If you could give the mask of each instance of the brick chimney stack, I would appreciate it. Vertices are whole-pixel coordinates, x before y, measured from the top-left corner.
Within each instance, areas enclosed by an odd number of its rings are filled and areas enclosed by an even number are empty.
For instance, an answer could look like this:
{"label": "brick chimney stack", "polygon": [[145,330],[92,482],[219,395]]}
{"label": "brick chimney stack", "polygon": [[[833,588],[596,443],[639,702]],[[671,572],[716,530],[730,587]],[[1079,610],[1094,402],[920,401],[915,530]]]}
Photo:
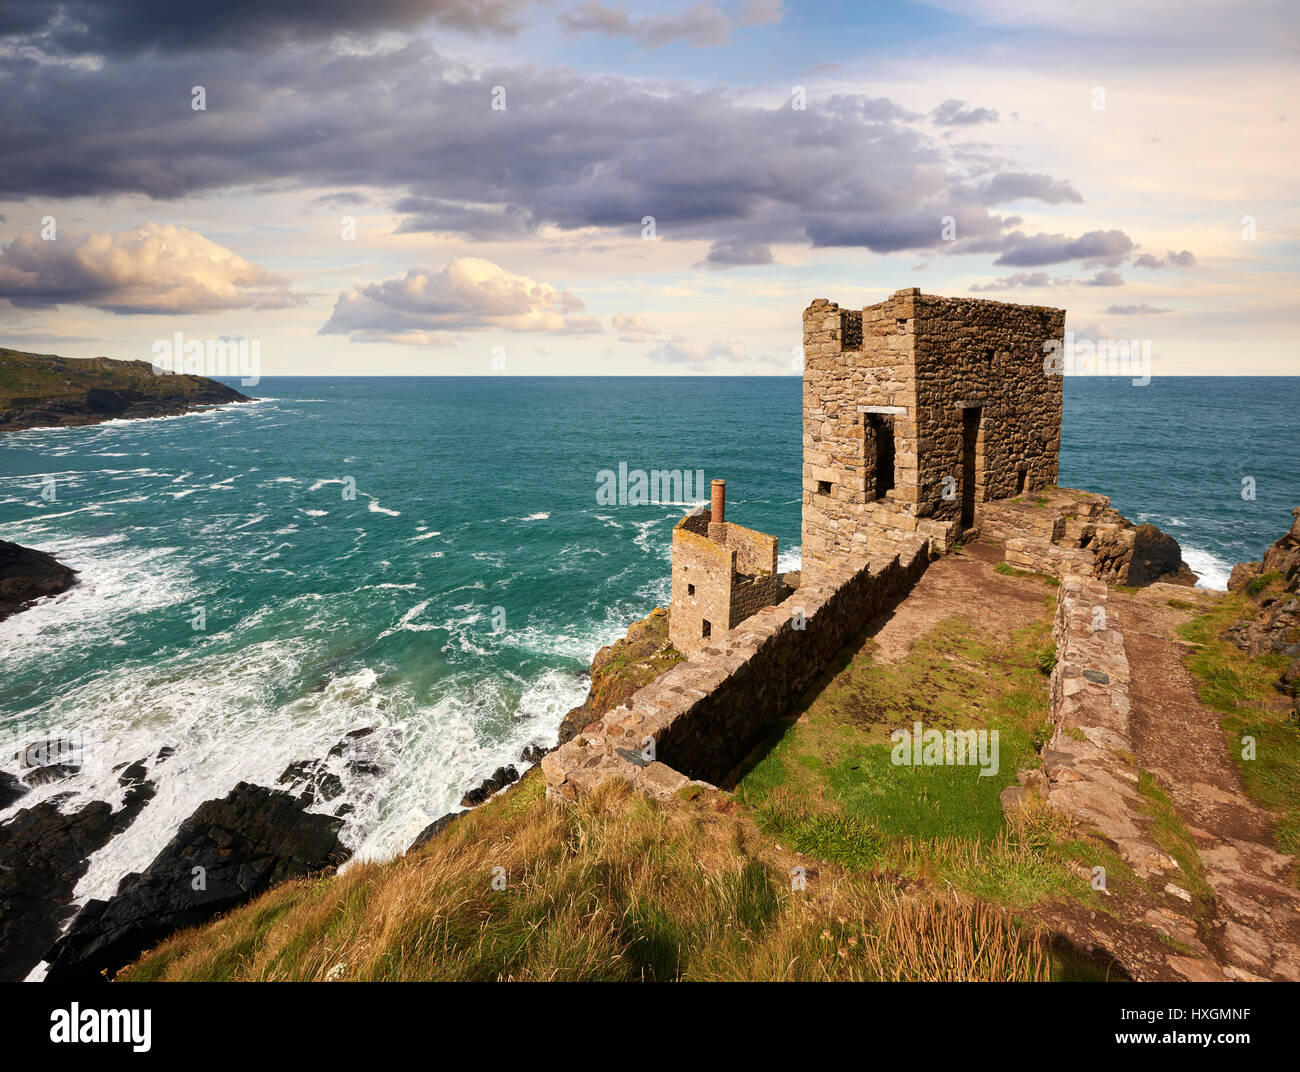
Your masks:
{"label": "brick chimney stack", "polygon": [[721,524],[725,522],[725,479],[714,479],[711,483],[711,514],[710,521],[714,524]]}

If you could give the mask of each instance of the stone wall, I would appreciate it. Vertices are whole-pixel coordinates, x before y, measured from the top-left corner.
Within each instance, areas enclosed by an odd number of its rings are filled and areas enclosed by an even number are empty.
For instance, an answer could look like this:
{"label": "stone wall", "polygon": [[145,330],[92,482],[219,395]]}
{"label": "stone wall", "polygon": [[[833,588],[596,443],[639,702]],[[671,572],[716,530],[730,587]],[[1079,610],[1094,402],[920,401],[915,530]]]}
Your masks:
{"label": "stone wall", "polygon": [[[1044,372],[1044,343],[1062,337],[1065,311],[982,300],[923,295],[912,287],[858,313],[817,298],[804,313],[804,441],[802,550],[804,570],[814,572],[846,554],[888,552],[916,534],[933,542],[938,550],[949,550],[961,536],[963,496],[970,495],[976,517],[981,503],[1038,489],[1056,481],[1062,408],[1062,379]],[[892,453],[892,480],[879,472]]]}
{"label": "stone wall", "polygon": [[572,799],[613,776],[653,795],[667,795],[694,780],[714,783],[724,778],[815,679],[828,659],[875,615],[908,593],[930,562],[929,543],[916,538],[899,553],[846,561],[806,583],[780,604],[762,609],[688,662],[676,666],[542,760],[549,796]]}

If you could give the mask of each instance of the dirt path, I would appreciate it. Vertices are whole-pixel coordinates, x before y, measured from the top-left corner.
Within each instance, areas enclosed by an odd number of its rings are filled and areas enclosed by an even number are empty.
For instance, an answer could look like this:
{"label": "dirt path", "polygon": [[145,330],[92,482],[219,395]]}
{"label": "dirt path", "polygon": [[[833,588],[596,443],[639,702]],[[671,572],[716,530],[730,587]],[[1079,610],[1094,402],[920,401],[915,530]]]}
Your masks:
{"label": "dirt path", "polygon": [[869,626],[876,646],[874,661],[889,664],[901,662],[918,639],[957,613],[976,619],[981,627],[1002,638],[1050,617],[1047,601],[1055,591],[1038,579],[1001,575],[993,569],[1002,552],[976,545],[959,554],[949,554],[931,564],[917,585],[898,606]]}
{"label": "dirt path", "polygon": [[1205,880],[1215,896],[1208,915],[1199,921],[1199,935],[1228,977],[1300,980],[1300,891],[1288,882],[1294,859],[1273,849],[1274,817],[1248,799],[1228,748],[1240,745],[1227,741],[1220,727],[1221,716],[1198,700],[1195,680],[1184,664],[1185,647],[1177,640],[1176,627],[1190,617],[1187,611],[1169,607],[1167,599],[1143,593],[1117,601],[1125,617],[1125,648],[1131,671],[1131,738],[1139,767],[1149,772],[1171,799],[1196,846]]}

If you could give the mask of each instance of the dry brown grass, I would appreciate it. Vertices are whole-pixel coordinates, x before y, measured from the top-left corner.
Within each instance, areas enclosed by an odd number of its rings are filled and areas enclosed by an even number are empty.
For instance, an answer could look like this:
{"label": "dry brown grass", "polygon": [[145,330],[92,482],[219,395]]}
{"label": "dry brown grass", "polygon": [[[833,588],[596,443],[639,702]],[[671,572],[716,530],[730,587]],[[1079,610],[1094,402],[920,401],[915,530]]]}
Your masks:
{"label": "dry brown grass", "polygon": [[[881,980],[1042,979],[1050,972],[1049,957],[1039,935],[1021,933],[1004,910],[954,895],[901,894],[884,876],[844,874],[779,851],[724,794],[706,794],[695,800],[654,804],[613,783],[578,805],[558,806],[541,800],[540,779],[532,776],[517,788],[464,818],[420,851],[382,865],[356,865],[340,876],[287,883],[205,927],[178,933],[119,975],[119,979],[220,980]],[[810,868],[806,890],[792,889],[791,868],[801,864]],[[492,889],[493,868],[505,868],[505,889]]]}

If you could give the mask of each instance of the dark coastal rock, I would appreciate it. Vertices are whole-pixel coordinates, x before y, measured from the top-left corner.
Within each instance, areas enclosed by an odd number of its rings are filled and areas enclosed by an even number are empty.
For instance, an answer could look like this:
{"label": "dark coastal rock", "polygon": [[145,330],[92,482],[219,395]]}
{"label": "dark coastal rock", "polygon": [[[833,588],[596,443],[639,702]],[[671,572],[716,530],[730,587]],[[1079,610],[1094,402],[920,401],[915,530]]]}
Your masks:
{"label": "dark coastal rock", "polygon": [[1198,577],[1182,560],[1180,545],[1174,537],[1149,524],[1131,526],[1120,515],[1115,515],[1121,523],[1116,527],[1108,527],[1106,532],[1089,543],[1088,548],[1095,553],[1094,574],[1108,583],[1140,587],[1160,582],[1195,586]]}
{"label": "dark coastal rock", "polygon": [[344,786],[342,780],[325,766],[324,762],[319,760],[311,761],[300,760],[290,764],[277,780],[278,785],[290,785],[305,803],[309,805],[319,799],[328,802],[334,800],[344,792]]}
{"label": "dark coastal rock", "polygon": [[49,554],[5,541],[0,541],[0,621],[23,609],[39,599],[59,594],[75,584],[77,572],[60,563]]}
{"label": "dark coastal rock", "polygon": [[[380,733],[378,727],[365,727],[349,732],[320,759],[294,761],[288,766],[277,780],[277,785],[285,785],[307,805],[334,801],[351,787],[364,786],[365,781],[379,778],[390,770],[392,753],[397,743],[396,730],[389,728]],[[334,815],[342,816],[353,812],[354,804],[341,804]]]}
{"label": "dark coastal rock", "polygon": [[455,821],[467,812],[461,811],[446,814],[435,820],[424,829],[411,844],[406,851],[413,852],[428,843],[444,831]]}
{"label": "dark coastal rock", "polygon": [[108,802],[94,801],[74,812],[64,813],[58,809],[67,793],[20,811],[0,828],[0,981],[22,980],[41,961],[69,915],[74,889],[87,869],[89,857],[128,827],[156,791],[141,766],[119,781],[128,788],[123,807],[114,812]]}
{"label": "dark coastal rock", "polygon": [[6,772],[0,772],[0,810],[5,810],[27,793],[29,789],[15,776]]}
{"label": "dark coastal rock", "polygon": [[548,754],[549,750],[537,744],[528,744],[521,752],[519,756],[519,761],[526,764],[530,767],[539,763],[544,756]]}
{"label": "dark coastal rock", "polygon": [[466,792],[461,801],[462,807],[472,807],[482,803],[487,800],[497,792],[518,780],[520,776],[518,770],[511,765],[498,768],[477,787]]}
{"label": "dark coastal rock", "polygon": [[207,801],[194,812],[144,872],[125,876],[111,900],[88,902],[46,957],[51,962],[46,979],[56,982],[93,981],[113,974],[145,950],[181,928],[198,924],[250,900],[276,883],[336,867],[350,855],[338,839],[341,819],[306,812],[303,800],[287,792],[240,782],[224,799]]}
{"label": "dark coastal rock", "polygon": [[114,823],[110,804],[95,801],[72,813],[63,815],[54,802],[46,801],[20,812],[0,828],[0,981],[21,981],[41,960],[70,912],[69,906],[75,886],[86,871],[88,857],[105,845],[113,834]]}

